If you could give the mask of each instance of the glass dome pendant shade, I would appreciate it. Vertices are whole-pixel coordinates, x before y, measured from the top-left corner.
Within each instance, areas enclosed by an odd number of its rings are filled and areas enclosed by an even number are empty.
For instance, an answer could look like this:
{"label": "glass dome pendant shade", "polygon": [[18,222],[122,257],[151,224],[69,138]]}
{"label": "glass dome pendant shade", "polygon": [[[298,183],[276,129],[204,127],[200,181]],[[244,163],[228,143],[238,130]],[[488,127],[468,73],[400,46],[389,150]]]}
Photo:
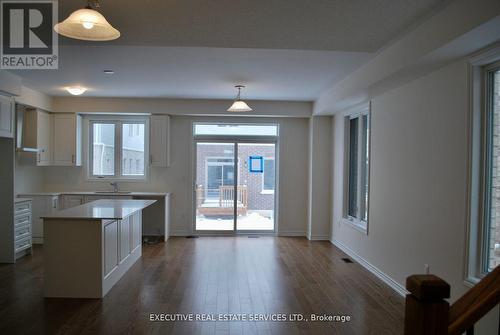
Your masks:
{"label": "glass dome pendant shade", "polygon": [[112,26],[109,23],[103,15],[94,9],[89,5],[84,8],[75,11],[63,21],[54,26],[54,30],[59,34],[74,39],[92,41],[108,41],[116,39],[120,37],[120,32]]}
{"label": "glass dome pendant shade", "polygon": [[238,89],[238,93],[236,98],[232,105],[227,109],[227,111],[232,112],[248,112],[254,110],[250,107],[249,107],[247,103],[243,101],[240,97],[241,89],[245,87],[246,86],[241,85],[237,85],[234,87]]}

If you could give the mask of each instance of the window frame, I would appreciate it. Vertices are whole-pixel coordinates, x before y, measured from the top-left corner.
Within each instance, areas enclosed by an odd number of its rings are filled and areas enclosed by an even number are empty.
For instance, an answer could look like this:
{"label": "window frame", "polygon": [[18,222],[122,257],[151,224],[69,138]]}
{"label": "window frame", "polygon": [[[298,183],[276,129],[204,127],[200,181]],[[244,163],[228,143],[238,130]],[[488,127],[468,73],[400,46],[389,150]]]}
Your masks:
{"label": "window frame", "polygon": [[489,248],[491,224],[491,217],[492,185],[491,185],[493,169],[493,151],[494,147],[493,143],[494,133],[494,107],[493,103],[494,79],[494,73],[500,70],[500,61],[498,61],[483,67],[483,96],[484,100],[483,107],[483,135],[482,150],[483,158],[481,161],[482,166],[481,169],[483,177],[481,182],[482,216],[482,221],[480,226],[481,230],[480,234],[481,241],[480,260],[479,264],[480,268],[479,275],[483,276],[490,272],[489,265]]}
{"label": "window frame", "polygon": [[265,182],[264,184],[265,178],[266,169],[265,166],[265,161],[267,160],[271,161],[270,160],[274,161],[274,174],[276,177],[276,164],[275,157],[264,157],[264,167],[262,175],[261,192],[261,194],[274,194],[276,186],[276,182],[274,182],[273,187],[273,189],[265,189]]}
{"label": "window frame", "polygon": [[[371,103],[367,102],[356,106],[343,113],[344,127],[344,156],[343,209],[342,222],[368,235],[370,192],[370,176],[371,154]],[[357,135],[357,143],[358,147],[357,158],[357,184],[356,186],[357,216],[353,216],[349,214],[350,185],[350,177],[351,173],[350,166],[350,144],[351,140],[350,127],[351,120],[358,118]],[[367,138],[368,144],[366,147],[366,152],[368,156],[368,163],[366,167],[365,163],[367,161],[363,158],[364,150],[363,135],[364,115],[367,119]],[[363,181],[365,177],[368,179],[366,193],[363,193]],[[367,193],[368,195],[366,202],[362,200],[363,195]],[[362,213],[366,211],[367,215],[364,220]]]}
{"label": "window frame", "polygon": [[[124,115],[87,115],[85,118],[85,125],[84,129],[86,133],[85,150],[87,177],[87,181],[101,181],[105,182],[114,181],[134,181],[143,182],[149,180],[150,158],[150,127],[149,116],[144,116],[136,115],[132,116]],[[105,123],[114,124],[115,128],[115,138],[114,171],[114,175],[93,175],[93,125],[97,123]],[[123,140],[122,136],[123,132],[123,124],[132,124],[144,124],[144,175],[123,175]]]}
{"label": "window frame", "polygon": [[491,105],[491,95],[488,89],[488,72],[493,72],[500,69],[500,46],[497,45],[471,56],[468,61],[467,68],[469,87],[468,148],[467,168],[468,172],[466,218],[466,245],[464,273],[464,285],[471,286],[477,284],[487,273],[488,259],[489,255],[488,251],[487,230],[489,226],[487,222],[489,214],[488,198],[486,195],[489,190],[489,175],[488,170],[490,165],[489,150],[490,135],[492,130],[491,118],[492,114]]}

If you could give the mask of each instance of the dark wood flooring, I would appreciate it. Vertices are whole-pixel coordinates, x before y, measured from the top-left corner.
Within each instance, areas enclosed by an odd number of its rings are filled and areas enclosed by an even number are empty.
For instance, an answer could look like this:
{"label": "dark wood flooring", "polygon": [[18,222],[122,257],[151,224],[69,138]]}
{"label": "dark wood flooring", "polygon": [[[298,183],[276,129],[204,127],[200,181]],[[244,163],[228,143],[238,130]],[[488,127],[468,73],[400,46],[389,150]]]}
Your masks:
{"label": "dark wood flooring", "polygon": [[[166,243],[143,247],[143,256],[102,300],[67,299],[43,299],[43,247],[35,247],[33,256],[27,256],[14,265],[0,265],[0,334],[384,334],[403,334],[404,299],[357,263],[345,263],[341,258],[347,256],[328,242],[311,242],[303,238],[202,237],[197,239],[173,238]],[[202,313],[207,314],[242,313],[249,317],[255,314],[301,314],[307,319],[311,314],[350,315],[351,322],[269,322],[265,321],[150,322],[150,313]]]}

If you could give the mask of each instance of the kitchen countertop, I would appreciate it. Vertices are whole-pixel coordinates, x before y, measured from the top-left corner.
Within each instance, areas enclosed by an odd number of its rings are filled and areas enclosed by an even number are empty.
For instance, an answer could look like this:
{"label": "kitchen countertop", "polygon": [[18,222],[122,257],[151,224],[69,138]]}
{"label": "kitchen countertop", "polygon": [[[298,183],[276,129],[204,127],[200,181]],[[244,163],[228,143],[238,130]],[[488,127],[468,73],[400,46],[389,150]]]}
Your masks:
{"label": "kitchen countertop", "polygon": [[21,193],[16,196],[20,197],[41,196],[49,196],[72,195],[90,195],[103,196],[107,195],[120,196],[155,196],[162,197],[167,196],[171,194],[170,192],[163,193],[159,192],[135,192],[121,191],[116,193],[112,192],[90,191],[70,191],[68,192],[39,192],[25,193]]}
{"label": "kitchen countertop", "polygon": [[90,202],[85,204],[59,211],[49,213],[45,216],[42,216],[42,219],[68,219],[70,220],[74,219],[95,220],[121,220],[140,210],[141,210],[151,205],[157,201],[155,200],[107,200],[103,199]]}
{"label": "kitchen countertop", "polygon": [[25,198],[14,198],[14,203],[17,203],[27,201],[32,201],[32,199],[30,198],[23,197]]}

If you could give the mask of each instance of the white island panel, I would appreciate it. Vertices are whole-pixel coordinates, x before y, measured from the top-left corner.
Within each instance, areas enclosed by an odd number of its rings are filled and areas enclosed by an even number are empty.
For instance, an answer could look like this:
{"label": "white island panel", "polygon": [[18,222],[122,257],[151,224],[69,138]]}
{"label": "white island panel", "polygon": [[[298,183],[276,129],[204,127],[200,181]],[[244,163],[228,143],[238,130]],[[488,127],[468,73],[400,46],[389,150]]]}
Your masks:
{"label": "white island panel", "polygon": [[[141,256],[142,252],[141,238],[142,234],[142,209],[154,203],[154,200],[99,200],[94,202],[56,213],[50,213],[51,217],[44,217],[45,240],[44,257],[46,266],[45,271],[45,297],[92,298],[102,298]],[[113,208],[112,215],[108,213],[102,214],[105,208]]]}

